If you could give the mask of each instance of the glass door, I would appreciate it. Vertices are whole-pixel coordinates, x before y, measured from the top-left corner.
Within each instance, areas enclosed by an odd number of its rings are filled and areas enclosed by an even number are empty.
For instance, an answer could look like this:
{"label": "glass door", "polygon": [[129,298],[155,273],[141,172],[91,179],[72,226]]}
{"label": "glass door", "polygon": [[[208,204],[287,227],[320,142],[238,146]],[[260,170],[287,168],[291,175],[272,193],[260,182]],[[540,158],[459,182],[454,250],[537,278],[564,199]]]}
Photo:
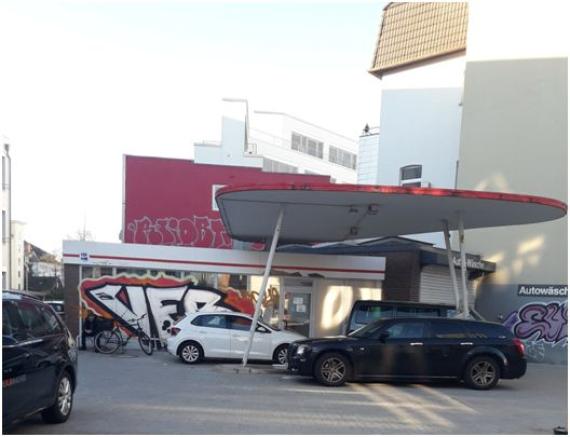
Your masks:
{"label": "glass door", "polygon": [[311,309],[311,303],[312,281],[305,283],[296,283],[289,285],[286,278],[284,287],[285,291],[284,308],[283,320],[285,329],[291,330],[307,337],[310,335]]}

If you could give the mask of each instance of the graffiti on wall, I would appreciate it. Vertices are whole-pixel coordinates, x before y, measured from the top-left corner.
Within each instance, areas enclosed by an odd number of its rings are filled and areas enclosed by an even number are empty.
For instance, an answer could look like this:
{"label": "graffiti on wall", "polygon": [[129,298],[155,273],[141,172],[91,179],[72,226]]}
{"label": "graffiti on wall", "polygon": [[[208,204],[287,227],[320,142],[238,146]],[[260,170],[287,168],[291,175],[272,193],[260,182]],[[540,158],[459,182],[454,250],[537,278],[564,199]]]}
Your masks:
{"label": "graffiti on wall", "polygon": [[194,216],[190,218],[183,218],[167,217],[152,219],[146,216],[128,223],[125,229],[131,234],[129,239],[132,243],[143,244],[187,246],[192,246],[216,248],[232,248],[232,240],[228,235],[220,218],[212,218],[205,216]]}
{"label": "graffiti on wall", "polygon": [[548,354],[550,350],[557,348],[566,348],[568,341],[567,329],[568,315],[568,306],[567,301],[560,302],[556,301],[553,302],[537,302],[527,303],[507,316],[503,324],[512,331],[514,335],[525,342],[527,356],[531,359],[537,361],[543,361]]}
{"label": "graffiti on wall", "polygon": [[129,322],[146,314],[142,322],[142,327],[151,338],[167,338],[169,329],[183,314],[204,311],[235,311],[253,314],[255,302],[253,294],[229,288],[224,291],[211,287],[198,285],[193,278],[180,279],[162,276],[157,278],[120,275],[115,277],[106,276],[96,279],[86,279],[82,281],[79,288],[82,301],[87,309],[98,316],[117,321],[123,328],[128,330],[130,326]]}

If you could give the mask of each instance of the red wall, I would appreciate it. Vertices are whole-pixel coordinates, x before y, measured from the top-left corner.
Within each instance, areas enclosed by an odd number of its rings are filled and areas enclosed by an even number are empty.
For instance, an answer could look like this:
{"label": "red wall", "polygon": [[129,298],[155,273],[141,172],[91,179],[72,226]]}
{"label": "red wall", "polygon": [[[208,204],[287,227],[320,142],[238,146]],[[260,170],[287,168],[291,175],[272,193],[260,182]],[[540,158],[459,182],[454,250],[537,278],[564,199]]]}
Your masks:
{"label": "red wall", "polygon": [[223,248],[231,248],[234,242],[227,236],[218,212],[212,209],[212,185],[263,183],[329,182],[329,176],[302,175],[264,172],[257,168],[199,164],[187,160],[147,157],[125,156],[124,201],[123,241],[129,243],[189,246]]}

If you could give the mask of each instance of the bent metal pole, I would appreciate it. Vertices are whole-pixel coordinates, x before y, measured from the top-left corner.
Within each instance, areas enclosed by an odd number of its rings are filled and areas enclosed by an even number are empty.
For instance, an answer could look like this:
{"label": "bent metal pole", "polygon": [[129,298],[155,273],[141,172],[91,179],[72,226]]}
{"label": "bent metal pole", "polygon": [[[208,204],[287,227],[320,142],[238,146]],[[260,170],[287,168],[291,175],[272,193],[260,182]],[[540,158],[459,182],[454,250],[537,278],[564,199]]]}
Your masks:
{"label": "bent metal pole", "polygon": [[258,322],[261,309],[261,304],[264,297],[275,252],[280,232],[284,213],[284,209],[282,207],[276,222],[271,245],[267,261],[261,286],[259,291],[252,323],[250,328],[248,344],[242,360],[243,368],[247,365],[248,358],[252,347],[256,327]]}
{"label": "bent metal pole", "polygon": [[459,291],[457,281],[455,268],[451,249],[450,240],[449,225],[447,220],[442,220],[443,226],[443,230],[445,241],[446,248],[451,280],[454,293],[456,310],[458,315],[460,314],[461,310]]}

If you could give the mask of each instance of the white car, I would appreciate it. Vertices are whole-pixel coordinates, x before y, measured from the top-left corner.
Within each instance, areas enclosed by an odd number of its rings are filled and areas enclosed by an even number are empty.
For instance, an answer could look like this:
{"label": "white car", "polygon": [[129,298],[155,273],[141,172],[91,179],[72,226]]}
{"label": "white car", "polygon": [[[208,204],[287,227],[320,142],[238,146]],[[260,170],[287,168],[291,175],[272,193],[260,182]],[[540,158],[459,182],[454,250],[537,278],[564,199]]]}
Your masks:
{"label": "white car", "polygon": [[[169,353],[178,357],[184,362],[190,364],[198,363],[205,358],[242,358],[248,343],[252,317],[246,314],[235,312],[198,312],[187,315],[170,329],[171,336],[167,340],[167,349]],[[259,321],[253,343],[248,359],[257,360],[270,360],[275,363],[283,365],[287,364],[287,348],[291,342],[306,338],[302,335],[289,331],[283,331],[274,329]]]}

